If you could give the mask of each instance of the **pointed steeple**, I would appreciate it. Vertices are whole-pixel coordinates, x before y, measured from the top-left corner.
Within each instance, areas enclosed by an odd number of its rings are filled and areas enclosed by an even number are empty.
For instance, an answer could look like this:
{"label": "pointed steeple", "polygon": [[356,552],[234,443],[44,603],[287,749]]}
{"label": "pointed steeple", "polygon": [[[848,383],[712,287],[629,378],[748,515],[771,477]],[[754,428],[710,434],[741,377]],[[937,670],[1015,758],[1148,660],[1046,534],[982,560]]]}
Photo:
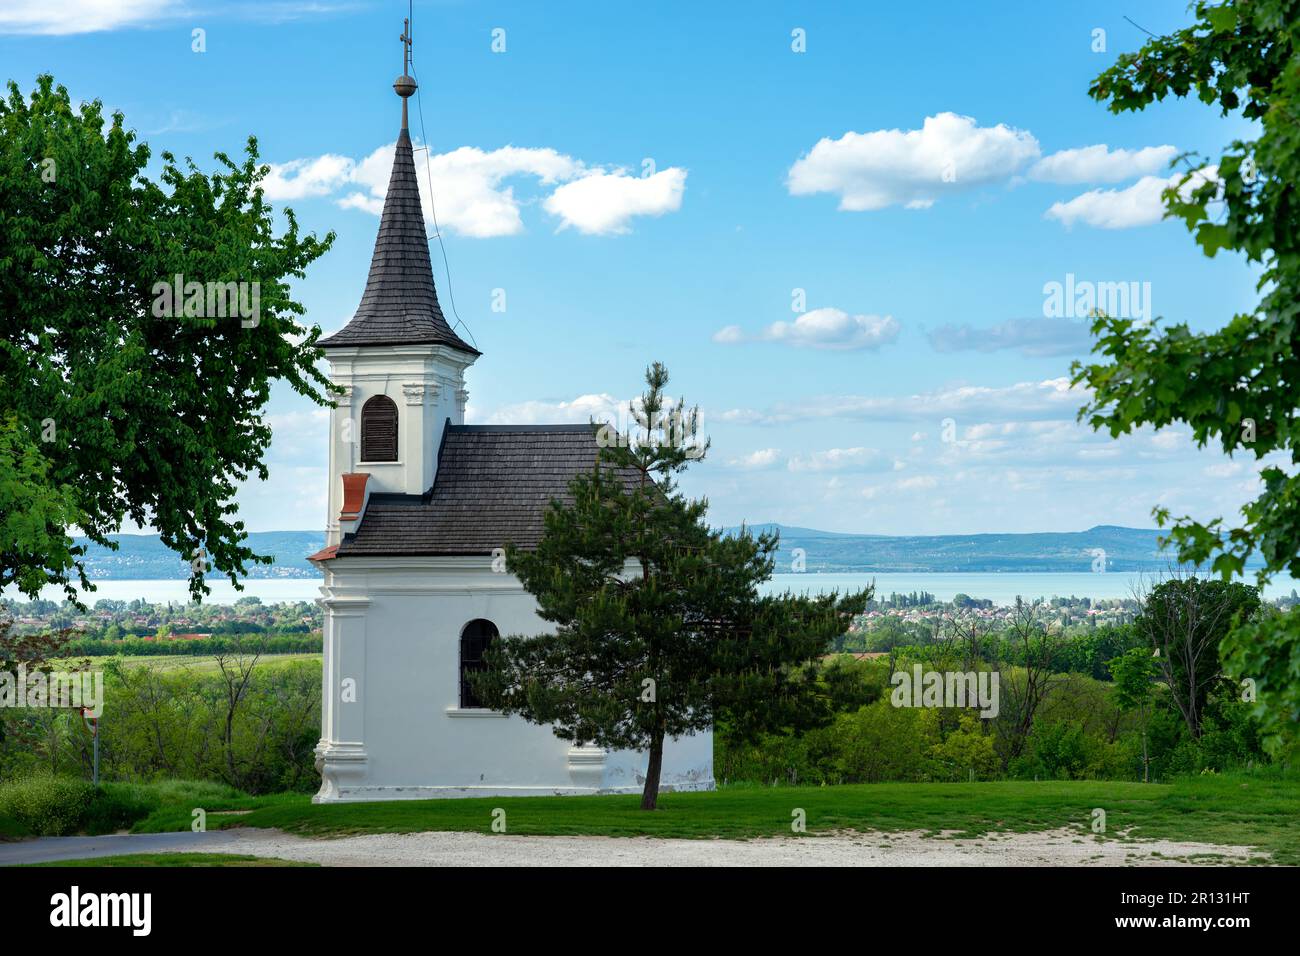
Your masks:
{"label": "pointed steeple", "polygon": [[[416,82],[405,71],[393,85],[402,102],[402,123],[366,287],[355,315],[343,329],[319,341],[322,347],[385,346],[419,344],[440,344],[476,356],[481,354],[458,337],[444,318],[435,289],[407,118],[407,100],[416,90]],[[404,51],[409,50],[409,27],[403,35]]]}

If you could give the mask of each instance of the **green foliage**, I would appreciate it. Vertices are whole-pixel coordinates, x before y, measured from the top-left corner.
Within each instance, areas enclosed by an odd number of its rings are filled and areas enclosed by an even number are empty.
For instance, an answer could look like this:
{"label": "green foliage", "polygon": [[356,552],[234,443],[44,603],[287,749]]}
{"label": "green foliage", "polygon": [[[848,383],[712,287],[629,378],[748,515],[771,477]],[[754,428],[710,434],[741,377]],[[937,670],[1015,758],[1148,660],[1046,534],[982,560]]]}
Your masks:
{"label": "green foliage", "polygon": [[837,661],[813,670],[836,714],[830,723],[782,733],[764,733],[753,739],[732,734],[727,724],[720,724],[715,735],[715,777],[730,781],[837,784],[892,781],[969,781],[973,770],[975,779],[991,779],[1001,772],[991,733],[980,719],[968,712],[892,706],[888,695],[889,665],[884,660],[846,664]]}
{"label": "green foliage", "polygon": [[1211,695],[1224,682],[1219,646],[1232,628],[1253,618],[1260,608],[1259,589],[1235,582],[1187,576],[1170,578],[1155,586],[1147,596],[1141,612],[1134,623],[1136,634],[1159,655],[1158,662],[1165,682],[1193,737],[1199,737]]}
{"label": "green foliage", "polygon": [[1161,672],[1159,661],[1149,649],[1138,646],[1107,662],[1114,679],[1114,690],[1113,697],[1116,705],[1121,711],[1136,715],[1141,742],[1141,755],[1144,781],[1150,781],[1150,762],[1149,730],[1152,710],[1157,692],[1156,681]]}
{"label": "green foliage", "polygon": [[1297,756],[1300,749],[1300,609],[1293,607],[1285,613],[1266,617],[1237,628],[1224,639],[1221,649],[1226,672],[1238,681],[1254,680],[1257,699],[1249,704],[1249,711],[1258,722],[1268,749],[1279,756]]}
{"label": "green foliage", "polygon": [[84,827],[95,793],[93,785],[86,781],[70,777],[40,774],[0,783],[0,816],[10,817],[31,833],[42,836],[63,836],[77,833]]}
{"label": "green foliage", "polygon": [[853,713],[840,715],[833,728],[838,744],[835,755],[836,769],[842,779],[853,782],[916,781],[930,779],[927,757],[930,749],[937,741],[937,728],[932,713],[920,709],[894,707],[886,698]]}
{"label": "green foliage", "polygon": [[[280,236],[260,184],[267,173],[251,136],[241,163],[217,152],[220,171],[209,175],[164,151],[158,183],[144,176],[150,153],[116,112],[107,128],[99,101],[72,106],[67,91],[45,75],[26,101],[14,82],[0,105],[0,379],[0,511],[0,587],[12,584],[31,596],[44,584],[87,584],[69,529],[75,524],[93,542],[107,547],[126,519],[156,528],[166,546],[190,559],[200,547],[215,568],[236,582],[249,562],[269,563],[246,545],[243,524],[235,518],[235,489],[252,476],[267,479],[264,456],[272,434],[262,415],[273,381],[283,381],[318,403],[326,403],[329,383],[317,366],[319,329],[298,323],[303,311],[288,285],[329,248],[334,237],[301,236],[293,212],[285,210],[286,229]],[[255,326],[235,317],[154,315],[154,286],[180,275],[186,283],[244,283],[260,292]],[[202,568],[191,579],[192,594],[206,593]]]}
{"label": "green foliage", "polygon": [[1160,671],[1160,665],[1151,651],[1145,648],[1133,648],[1108,663],[1115,685],[1115,699],[1118,706],[1124,711],[1143,710],[1149,707],[1154,693],[1154,683]]}
{"label": "green foliage", "polygon": [[[151,656],[202,656],[235,651],[242,642],[236,637],[214,633],[211,637],[187,639],[154,639],[132,636],[115,639],[73,638],[62,649],[69,656],[103,657],[120,655],[126,657]],[[280,654],[322,652],[322,639],[320,633],[312,634],[272,634],[258,640],[258,645],[264,654]],[[257,633],[240,627],[231,627],[226,630],[229,635],[245,632]]]}
{"label": "green foliage", "polygon": [[0,411],[0,584],[11,582],[24,593],[34,594],[47,583],[49,571],[64,575],[73,568],[81,549],[74,545],[65,530],[80,519],[77,497],[72,487],[52,482],[51,466],[40,446],[30,438],[14,413]]}
{"label": "green foliage", "polygon": [[1098,680],[1107,680],[1112,676],[1108,663],[1134,647],[1145,647],[1143,640],[1130,625],[1108,625],[1089,631],[1072,635],[1061,651],[1058,664],[1061,670],[1076,673],[1085,673]]}
{"label": "green foliage", "polygon": [[[906,669],[935,651],[916,647],[892,662],[885,659],[847,663],[837,659],[814,668],[820,698],[827,701],[836,715],[829,725],[812,725],[742,740],[721,721],[715,730],[715,775],[720,781],[765,784],[841,784],[890,780],[963,782],[975,778],[1158,780],[1207,769],[1222,772],[1269,765],[1250,706],[1236,699],[1234,686],[1220,682],[1207,704],[1201,740],[1192,737],[1168,688],[1158,680],[1158,663],[1149,650],[1134,648],[1112,661],[1117,676],[1112,683],[1074,672],[1055,675],[1029,723],[1022,752],[1006,760],[995,744],[1009,733],[1003,724],[1017,721],[1017,710],[1005,704],[996,718],[980,719],[973,710],[891,708],[887,690],[891,668]],[[1023,668],[1009,665],[1000,668],[1001,687],[1024,688],[1028,677]],[[943,669],[953,663],[949,660],[924,665]]]}
{"label": "green foliage", "polygon": [[1248,708],[1239,701],[1231,701],[1213,709],[1207,717],[1203,732],[1198,740],[1184,733],[1177,734],[1176,742],[1163,757],[1163,773],[1167,775],[1194,774],[1209,772],[1219,773],[1247,768],[1263,762],[1264,758],[1257,725],[1250,719]]}
{"label": "green foliage", "polygon": [[1039,722],[1030,737],[1027,752],[1012,762],[1008,775],[1020,778],[1071,780],[1094,779],[1123,779],[1134,776],[1134,751],[1125,741],[1111,741],[1086,733],[1079,724],[1064,722]]}
{"label": "green foliage", "polygon": [[[1123,55],[1095,79],[1089,93],[1115,112],[1142,110],[1158,99],[1194,95],[1225,115],[1238,111],[1259,133],[1254,139],[1231,141],[1217,159],[1218,180],[1187,177],[1165,193],[1166,215],[1182,220],[1208,257],[1226,248],[1261,266],[1260,300],[1253,311],[1235,315],[1222,328],[1199,334],[1182,322],[1162,329],[1118,317],[1098,317],[1093,328],[1102,362],[1074,366],[1074,383],[1093,390],[1079,417],[1115,436],[1143,427],[1185,422],[1200,446],[1216,442],[1227,455],[1286,457],[1293,467],[1300,459],[1300,357],[1294,345],[1300,338],[1300,207],[1295,194],[1300,165],[1300,0],[1197,0],[1194,25],[1148,42],[1136,53]],[[1271,463],[1260,472],[1264,491],[1241,509],[1242,520],[1230,528],[1221,517],[1204,523],[1157,507],[1154,513],[1185,563],[1208,564],[1225,579],[1243,573],[1248,556],[1262,556],[1261,583],[1281,571],[1300,578],[1300,474]],[[1288,746],[1287,718],[1296,714],[1295,632],[1288,620],[1270,619],[1243,631],[1232,652],[1240,666],[1270,675],[1260,692],[1259,713],[1268,721],[1275,748]],[[1243,647],[1245,639],[1259,646],[1256,651]]]}
{"label": "green foliage", "polygon": [[866,603],[871,594],[759,597],[756,586],[771,575],[777,535],[732,535],[707,527],[705,501],[689,501],[677,491],[673,478],[708,451],[697,435],[698,412],[681,401],[670,409],[664,393],[669,374],[657,363],[646,371],[647,390],[630,410],[642,431],[621,436],[607,426],[599,430],[600,458],[596,468],[571,482],[572,503],[553,501],[546,514],[543,537],[534,551],[507,546],[508,567],[538,601],[540,617],[556,626],[550,635],[505,637],[488,650],[488,670],[471,678],[475,691],[487,705],[552,727],[557,737],[611,748],[650,751],[643,801],[649,810],[655,806],[664,740],[708,729],[721,714],[735,734],[752,736],[770,727],[816,723],[818,703],[809,696],[817,678],[796,666],[823,653]]}
{"label": "green foliage", "polygon": [[[319,786],[313,753],[320,727],[320,663],[315,661],[258,663],[234,709],[229,739],[226,734],[226,719],[232,708],[219,670],[200,671],[184,667],[162,670],[115,660],[106,662],[104,716],[100,721],[102,779],[142,782],[165,779],[204,780],[252,793],[311,792]],[[0,745],[0,778],[35,773],[90,775],[91,741],[76,712],[53,709],[7,709],[0,712],[9,729]],[[112,800],[102,808],[106,819],[130,816],[132,811],[114,809],[117,802],[128,808],[139,798],[108,783]]]}
{"label": "green foliage", "polygon": [[[46,773],[34,773],[0,785],[0,836],[103,834],[138,828],[142,822],[160,814],[172,821],[175,827],[188,829],[194,808],[220,809],[246,806],[251,798],[234,788],[206,781],[166,780],[149,783],[127,783],[107,782],[96,788],[83,779]],[[156,832],[145,826],[145,832]]]}
{"label": "green foliage", "polygon": [[983,729],[977,717],[965,714],[959,716],[957,728],[947,733],[940,742],[931,745],[932,779],[959,782],[971,779],[980,780],[994,779],[1001,774],[1001,760],[996,751],[994,737]]}

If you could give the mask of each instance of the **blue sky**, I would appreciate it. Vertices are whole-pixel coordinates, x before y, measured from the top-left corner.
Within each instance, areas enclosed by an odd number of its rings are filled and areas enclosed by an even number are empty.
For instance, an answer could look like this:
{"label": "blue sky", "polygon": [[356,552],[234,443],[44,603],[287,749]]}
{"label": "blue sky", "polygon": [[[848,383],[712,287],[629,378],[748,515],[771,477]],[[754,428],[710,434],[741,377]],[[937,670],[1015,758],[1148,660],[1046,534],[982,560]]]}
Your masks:
{"label": "blue sky", "polygon": [[[1149,526],[1154,503],[1204,518],[1232,511],[1255,493],[1256,465],[1196,450],[1180,427],[1113,442],[1073,423],[1082,396],[1067,389],[1070,362],[1089,348],[1077,323],[1043,316],[1048,282],[1139,283],[1133,310],[1207,329],[1252,306],[1255,274],[1238,259],[1204,259],[1180,224],[1158,221],[1158,192],[1172,154],[1193,149],[1211,157],[1249,126],[1194,102],[1164,102],[1139,115],[1114,116],[1085,95],[1091,78],[1144,37],[1123,15],[1158,33],[1187,23],[1185,3],[635,4],[415,3],[415,65],[431,170],[458,314],[484,354],[468,374],[471,422],[586,421],[634,395],[649,360],[667,363],[675,390],[699,405],[714,449],[682,482],[689,493],[709,496],[714,523],[777,521],[832,530],[887,534],[1076,530],[1103,523]],[[47,70],[77,98],[102,98],[151,144],[211,166],[215,149],[236,153],[251,132],[274,171],[267,190],[311,231],[337,231],[337,244],[298,287],[309,317],[329,333],[349,319],[363,287],[400,106],[389,85],[400,70],[403,2],[202,4],[171,0],[36,2],[0,2],[0,72],[26,90]],[[243,488],[240,511],[253,531],[323,526],[327,418],[285,388],[272,401],[271,481]],[[433,251],[439,294],[450,315],[447,278],[436,242]],[[193,52],[195,28],[204,30],[205,52]],[[505,311],[493,311],[494,290],[505,290]]]}

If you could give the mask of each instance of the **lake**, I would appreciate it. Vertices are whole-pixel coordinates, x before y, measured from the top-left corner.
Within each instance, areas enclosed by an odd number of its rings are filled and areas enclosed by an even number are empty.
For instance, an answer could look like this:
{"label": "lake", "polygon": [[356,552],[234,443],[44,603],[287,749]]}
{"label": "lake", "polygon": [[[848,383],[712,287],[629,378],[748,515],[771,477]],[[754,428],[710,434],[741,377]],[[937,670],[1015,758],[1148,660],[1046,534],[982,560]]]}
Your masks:
{"label": "lake", "polygon": [[[961,593],[1002,605],[1013,604],[1017,595],[1027,599],[1073,596],[1097,599],[1133,597],[1134,590],[1144,584],[1148,587],[1159,579],[1156,574],[1135,572],[1075,573],[830,573],[776,574],[763,588],[764,593],[777,593],[789,590],[800,593],[813,593],[860,588],[874,582],[877,596],[925,591],[946,602]],[[209,581],[212,591],[206,603],[230,604],[242,596],[256,596],[266,603],[316,600],[320,595],[318,578],[293,579],[246,579],[241,593],[225,579]],[[189,602],[186,580],[97,580],[97,590],[88,596],[89,605],[102,598],[130,601],[139,597],[151,603]],[[1278,578],[1265,589],[1265,598],[1284,596],[1300,584],[1289,578]],[[41,597],[59,601],[63,594],[59,588],[46,588]],[[11,589],[4,595],[20,601],[24,599]]]}

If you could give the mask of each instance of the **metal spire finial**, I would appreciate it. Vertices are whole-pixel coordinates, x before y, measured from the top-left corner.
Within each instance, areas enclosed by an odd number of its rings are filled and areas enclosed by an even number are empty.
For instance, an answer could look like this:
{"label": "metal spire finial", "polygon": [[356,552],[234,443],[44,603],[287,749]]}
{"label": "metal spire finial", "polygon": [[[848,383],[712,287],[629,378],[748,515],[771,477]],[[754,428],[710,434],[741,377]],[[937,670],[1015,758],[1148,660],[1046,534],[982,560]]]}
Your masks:
{"label": "metal spire finial", "polygon": [[417,89],[416,81],[410,74],[412,39],[409,19],[404,19],[404,30],[399,38],[403,45],[403,72],[394,83],[394,89],[402,99],[402,129],[406,130],[408,126],[408,117],[407,100]]}

